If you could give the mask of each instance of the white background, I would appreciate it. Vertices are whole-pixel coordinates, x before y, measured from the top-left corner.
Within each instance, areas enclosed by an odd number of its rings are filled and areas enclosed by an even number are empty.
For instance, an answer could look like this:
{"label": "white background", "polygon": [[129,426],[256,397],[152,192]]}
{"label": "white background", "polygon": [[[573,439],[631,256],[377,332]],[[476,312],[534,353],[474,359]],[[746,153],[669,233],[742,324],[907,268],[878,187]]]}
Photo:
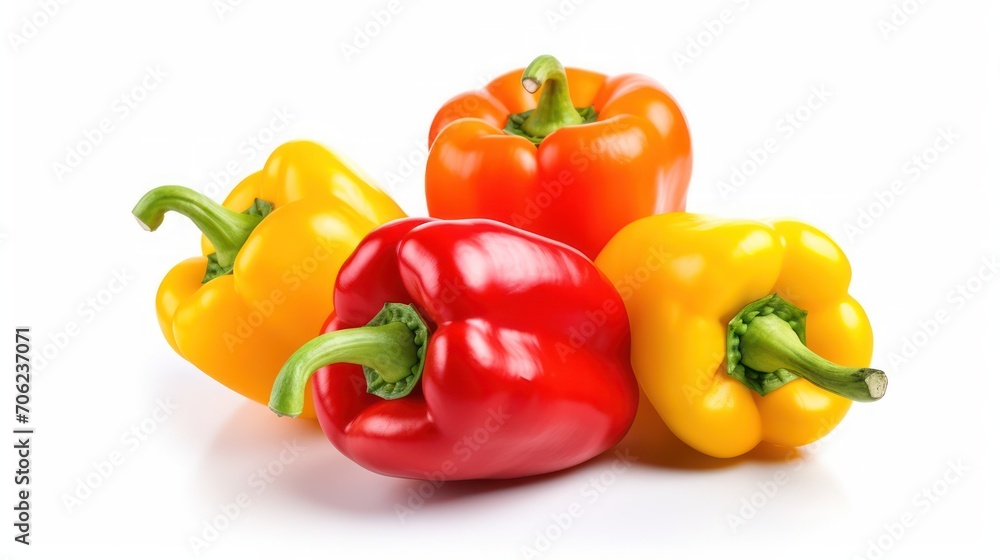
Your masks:
{"label": "white background", "polygon": [[[12,543],[13,456],[10,442],[1,454],[4,548],[12,558],[182,558],[194,556],[189,540],[242,492],[250,493],[251,504],[201,554],[206,558],[384,557],[524,558],[526,548],[547,544],[542,557],[809,558],[976,556],[996,527],[998,390],[996,363],[1000,276],[981,275],[982,261],[1000,253],[1000,199],[996,166],[1000,59],[996,2],[916,0],[647,2],[408,2],[385,25],[372,23],[389,2],[243,2],[220,16],[221,1],[71,2],[45,18],[42,1],[3,2],[0,13],[2,81],[0,88],[0,238],[2,331],[10,333],[5,361],[12,362],[14,325],[31,325],[38,350],[75,323],[80,329],[33,378],[32,542],[30,549]],[[214,383],[169,350],[156,325],[152,302],[158,281],[173,263],[197,252],[197,234],[191,223],[172,215],[155,235],[142,232],[128,212],[143,192],[162,183],[186,184],[222,198],[225,189],[210,182],[234,160],[240,177],[260,167],[269,151],[286,139],[311,138],[343,151],[383,183],[412,156],[420,167],[389,191],[410,214],[424,213],[421,151],[431,119],[444,100],[549,51],[569,64],[611,73],[638,72],[653,76],[672,92],[689,118],[695,151],[689,210],[740,217],[794,216],[829,231],[843,246],[854,264],[853,294],[866,306],[876,332],[875,363],[890,373],[889,394],[877,404],[857,405],[833,436],[791,458],[711,462],[681,452],[657,454],[623,443],[638,459],[591,502],[592,478],[607,475],[616,458],[610,453],[571,471],[530,480],[447,484],[401,523],[394,511],[421,485],[368,473],[338,454],[315,427],[281,419]],[[718,187],[769,137],[780,147],[727,198]],[[261,494],[247,477],[272,463],[292,440],[305,448]],[[68,174],[53,169],[104,118],[114,127]],[[150,67],[166,73],[126,114],[119,98],[141,84]],[[101,483],[78,507],[66,508],[65,501],[88,476]],[[349,59],[342,49],[367,25],[378,32]],[[584,511],[565,531],[550,527],[576,501]],[[0,386],[0,409],[13,413],[12,373]],[[94,468],[117,451],[125,460],[106,478]],[[781,120],[798,109],[807,117],[790,137]],[[155,429],[136,447],[122,436],[142,425]],[[151,420],[159,400],[178,407],[161,423]],[[958,136],[944,151],[932,149],[941,129]],[[290,112],[290,123],[270,132],[273,112]],[[107,301],[116,273],[123,270],[128,284]],[[260,151],[246,150],[248,135],[268,140]],[[803,110],[815,87],[831,94]],[[914,518],[911,528],[891,530],[905,514]],[[935,160],[917,174],[913,156]],[[892,200],[882,195],[896,180],[902,186]],[[23,18],[45,21],[33,34]],[[729,9],[726,24],[711,23]]]}

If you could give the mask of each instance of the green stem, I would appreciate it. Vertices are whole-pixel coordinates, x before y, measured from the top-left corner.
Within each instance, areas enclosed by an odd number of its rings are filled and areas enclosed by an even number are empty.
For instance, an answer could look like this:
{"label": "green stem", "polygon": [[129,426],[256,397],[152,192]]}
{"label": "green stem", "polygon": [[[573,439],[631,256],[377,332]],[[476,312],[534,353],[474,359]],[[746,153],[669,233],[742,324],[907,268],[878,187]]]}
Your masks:
{"label": "green stem", "polygon": [[533,93],[541,89],[538,105],[520,126],[521,130],[533,137],[543,138],[558,129],[565,126],[582,124],[585,120],[574,106],[570,96],[565,69],[557,59],[550,55],[543,55],[538,57],[527,66],[522,75],[522,85],[527,92]]}
{"label": "green stem", "polygon": [[166,212],[175,211],[189,218],[207,237],[215,249],[219,265],[225,268],[231,268],[236,256],[253,230],[262,220],[261,216],[236,212],[226,208],[202,194],[183,186],[162,186],[153,189],[144,195],[136,205],[132,212],[142,227],[148,231],[155,231],[160,225]]}
{"label": "green stem", "polygon": [[856,401],[867,402],[878,400],[884,395],[887,384],[887,375],[879,369],[841,366],[819,356],[804,345],[806,313],[777,296],[773,295],[753,303],[742,310],[730,324],[730,351],[729,373],[763,395],[799,376],[828,391]]}
{"label": "green stem", "polygon": [[316,370],[333,363],[349,363],[363,366],[369,393],[388,399],[399,398],[408,394],[416,387],[422,373],[428,338],[427,326],[416,310],[410,305],[387,303],[367,326],[340,330],[318,336],[302,346],[289,358],[280,371],[273,385],[268,407],[280,416],[297,416],[302,412],[307,381]]}

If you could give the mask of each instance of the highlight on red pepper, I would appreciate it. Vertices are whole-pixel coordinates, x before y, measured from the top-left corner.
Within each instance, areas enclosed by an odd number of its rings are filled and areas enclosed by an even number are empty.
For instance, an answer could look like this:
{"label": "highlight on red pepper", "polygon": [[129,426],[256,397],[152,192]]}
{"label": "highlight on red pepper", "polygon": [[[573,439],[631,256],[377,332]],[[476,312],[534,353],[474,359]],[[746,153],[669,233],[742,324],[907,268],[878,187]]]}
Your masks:
{"label": "highlight on red pepper", "polygon": [[593,259],[617,230],[642,217],[665,212],[683,210],[691,171],[691,143],[685,118],[674,99],[653,79],[635,73],[611,77],[591,71],[564,67],[553,57],[546,54],[535,59],[527,68],[505,74],[478,91],[467,92],[450,99],[438,112],[431,124],[425,182],[429,215],[448,219],[480,217],[494,219],[569,244]]}
{"label": "highlight on red pepper", "polygon": [[634,419],[639,390],[630,364],[630,333],[624,304],[611,282],[582,254],[562,244],[489,220],[436,221],[425,218],[406,218],[381,226],[368,235],[342,266],[334,291],[334,311],[320,335],[293,353],[274,382],[269,406],[280,415],[295,416],[303,409],[307,380],[312,378],[314,403],[320,424],[330,441],[345,455],[367,469],[390,476],[444,480],[519,477],[557,471],[591,459],[621,440]]}

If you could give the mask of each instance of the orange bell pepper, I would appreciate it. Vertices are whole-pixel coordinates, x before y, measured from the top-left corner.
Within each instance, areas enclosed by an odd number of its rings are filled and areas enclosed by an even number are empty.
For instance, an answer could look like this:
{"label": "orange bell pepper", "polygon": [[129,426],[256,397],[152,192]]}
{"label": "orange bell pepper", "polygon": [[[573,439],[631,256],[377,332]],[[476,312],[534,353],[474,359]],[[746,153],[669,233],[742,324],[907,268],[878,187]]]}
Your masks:
{"label": "orange bell pepper", "polygon": [[618,229],[640,218],[663,212],[683,210],[691,171],[691,143],[684,116],[672,97],[650,78],[633,74],[611,77],[585,70],[563,67],[555,58],[544,54],[524,69],[508,73],[491,82],[484,90],[464,93],[445,103],[432,122],[425,185],[430,216],[448,219],[481,217],[494,219],[569,244],[593,259]]}

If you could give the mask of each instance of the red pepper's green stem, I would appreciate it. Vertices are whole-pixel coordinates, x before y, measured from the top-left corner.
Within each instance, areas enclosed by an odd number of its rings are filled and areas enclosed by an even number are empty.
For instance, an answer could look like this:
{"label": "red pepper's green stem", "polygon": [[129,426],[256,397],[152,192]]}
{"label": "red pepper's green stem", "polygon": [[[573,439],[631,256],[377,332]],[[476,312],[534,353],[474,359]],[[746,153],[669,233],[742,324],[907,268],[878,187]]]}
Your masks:
{"label": "red pepper's green stem", "polygon": [[542,138],[562,127],[581,124],[584,120],[570,98],[566,72],[561,63],[551,55],[543,55],[538,57],[527,66],[522,75],[522,84],[526,91],[533,93],[541,88],[541,92],[538,105],[519,127],[530,136]]}
{"label": "red pepper's green stem", "polygon": [[411,374],[410,370],[417,362],[417,345],[413,343],[413,332],[403,323],[396,322],[374,327],[363,327],[340,330],[322,335],[309,341],[293,354],[282,368],[273,386],[269,404],[271,410],[282,416],[298,416],[303,409],[305,388],[308,380],[317,369],[333,363],[349,363],[368,366],[377,371],[386,382],[396,382]]}
{"label": "red pepper's green stem", "polygon": [[132,212],[142,227],[148,231],[155,231],[160,225],[166,212],[175,211],[189,218],[205,234],[216,250],[219,266],[231,268],[236,256],[253,230],[262,220],[261,216],[236,212],[226,208],[202,194],[182,186],[162,186],[153,189],[144,195],[136,205]]}
{"label": "red pepper's green stem", "polygon": [[805,346],[788,323],[775,313],[758,315],[747,323],[746,330],[740,337],[741,364],[762,372],[773,372],[780,369],[787,370],[826,390],[856,401],[867,402],[878,400],[884,395],[887,384],[886,374],[880,370],[868,368],[844,367],[820,357]]}
{"label": "red pepper's green stem", "polygon": [[313,373],[321,367],[335,363],[349,363],[363,366],[369,393],[388,399],[400,398],[408,394],[415,388],[421,377],[428,338],[427,325],[412,306],[388,302],[367,326],[340,330],[320,335],[300,347],[287,361],[279,373],[272,388],[269,407],[280,416],[298,416],[303,410],[306,383]]}

